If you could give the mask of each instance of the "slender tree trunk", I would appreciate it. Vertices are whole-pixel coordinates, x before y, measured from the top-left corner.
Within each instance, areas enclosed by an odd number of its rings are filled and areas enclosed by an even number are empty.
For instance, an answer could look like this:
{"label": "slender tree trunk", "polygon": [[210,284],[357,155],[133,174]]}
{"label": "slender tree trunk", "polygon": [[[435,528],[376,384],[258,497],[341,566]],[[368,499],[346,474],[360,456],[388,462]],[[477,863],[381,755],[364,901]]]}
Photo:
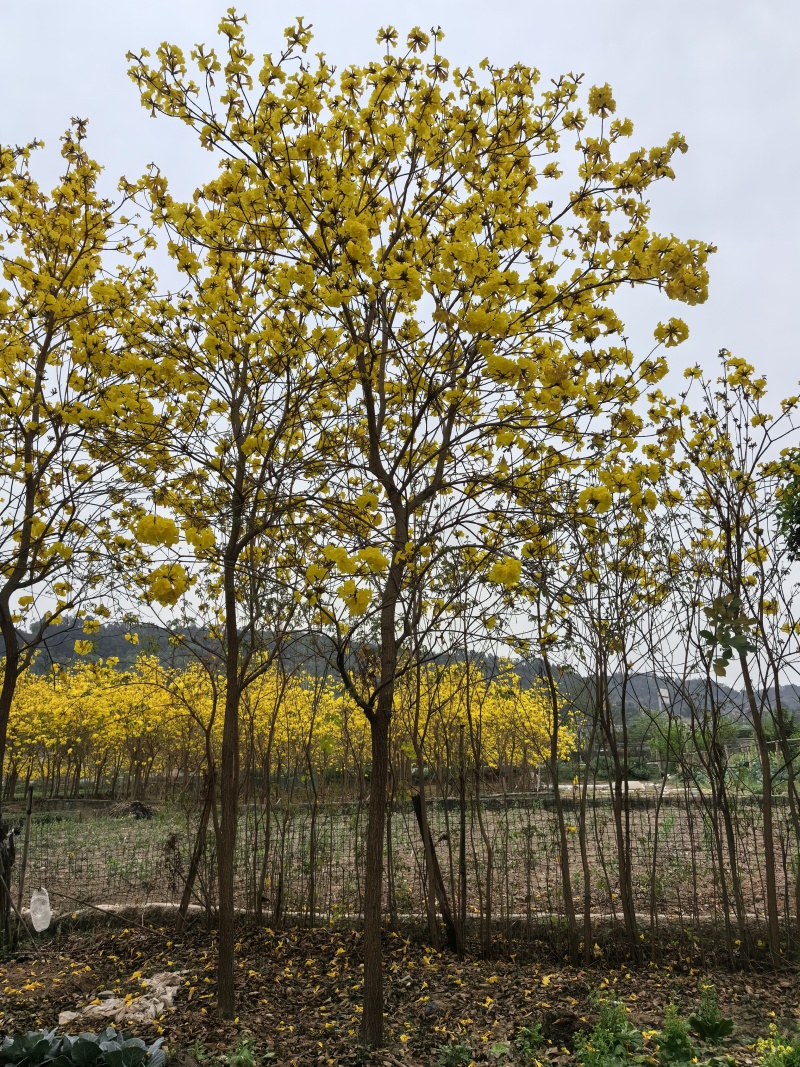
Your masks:
{"label": "slender tree trunk", "polygon": [[758,706],[745,654],[740,653],[740,663],[758,747],[762,776],[762,808],[764,857],[766,880],[766,893],[767,929],[770,952],[774,963],[780,960],[780,931],[774,841],[772,798],[772,772],[769,757],[769,753],[763,729],[760,710]]}
{"label": "slender tree trunk", "polygon": [[18,944],[21,923],[20,919],[24,893],[28,859],[31,834],[31,830],[33,795],[33,787],[29,785],[26,788],[26,807],[25,836],[19,873],[16,908],[15,908],[17,919],[14,938],[14,946]]}
{"label": "slender tree trunk", "polygon": [[436,893],[438,888],[435,884],[434,872],[435,856],[427,819],[427,808],[424,785],[424,765],[421,753],[415,737],[416,760],[418,771],[418,778],[416,790],[412,790],[412,803],[422,839],[424,852],[426,881],[425,890],[425,901],[429,935],[433,949],[439,950],[440,944],[438,921],[436,911]]}
{"label": "slender tree trunk", "polygon": [[603,696],[603,724],[606,741],[612,760],[614,777],[610,789],[619,878],[620,898],[629,953],[635,959],[639,952],[638,931],[633,898],[630,865],[629,811],[627,773],[627,736],[625,708],[628,679],[626,672],[623,681],[621,700],[622,732],[622,754],[619,747],[616,728],[611,712],[607,672],[604,671]]}
{"label": "slender tree trunk", "polygon": [[[265,770],[266,789],[264,793],[264,834],[262,846],[263,852],[260,870],[259,880],[256,890],[255,908],[256,920],[260,925],[263,921],[263,908],[267,882],[269,865],[269,852],[271,841],[272,802],[269,770]],[[266,766],[271,766],[268,758],[265,762]]]}
{"label": "slender tree trunk", "polygon": [[317,885],[316,881],[317,871],[317,849],[316,826],[319,802],[317,785],[314,775],[314,770],[308,747],[306,751],[307,766],[313,794],[309,832],[309,866],[308,889],[308,925],[313,928],[315,924]]}
{"label": "slender tree trunk", "polygon": [[560,722],[560,714],[558,694],[549,659],[544,655],[543,659],[550,697],[553,718],[550,748],[550,765],[554,791],[554,802],[559,830],[561,878],[564,907],[567,924],[568,953],[571,962],[576,963],[579,958],[579,939],[571,877],[567,833],[559,785],[558,766],[559,759],[558,750]]}
{"label": "slender tree trunk", "polygon": [[378,708],[370,723],[372,760],[366,841],[364,907],[364,1000],[361,1031],[362,1042],[371,1047],[383,1046],[383,973],[381,935],[382,929],[381,915],[382,905],[384,828],[388,779],[389,729],[391,701],[389,696],[389,708],[384,707],[386,698],[383,692]]}
{"label": "slender tree trunk", "polygon": [[[271,833],[272,802],[271,791],[271,763],[277,719],[277,708],[273,708],[265,753],[262,766],[263,786],[262,786],[265,803],[265,809],[264,813],[265,825],[263,847],[263,854],[258,884],[256,890],[255,911],[257,921],[260,925],[263,921],[263,906],[268,874]],[[279,787],[280,770],[278,770],[278,781],[276,785],[276,801]]]}
{"label": "slender tree trunk", "polygon": [[[412,803],[424,844],[428,874],[428,897],[437,899],[446,931],[448,946],[451,951],[456,951],[458,940],[444,881],[436,854],[425,809],[424,793],[420,790],[412,792]],[[434,907],[434,929],[435,937],[434,948],[439,946],[439,931]]]}
{"label": "slender tree trunk", "polygon": [[180,933],[184,928],[193,891],[206,841],[208,827],[213,801],[213,778],[209,776],[206,787],[206,794],[196,837],[192,856],[179,907],[177,921],[177,929]]}
{"label": "slender tree trunk", "polygon": [[[0,628],[5,646],[5,656],[2,683],[0,687],[0,820],[2,817],[4,788],[3,775],[6,747],[8,723],[19,671],[19,657],[16,633],[11,617],[6,596],[0,604]],[[0,875],[4,879],[0,884],[0,921],[2,925],[0,932],[0,948],[8,944],[10,935],[9,920],[11,902],[10,893],[10,863],[3,860],[7,851],[0,846]]]}
{"label": "slender tree trunk", "polygon": [[461,723],[459,730],[459,882],[458,935],[458,951],[460,958],[464,956],[466,940],[467,890],[466,828],[466,774],[464,740],[464,725]]}
{"label": "slender tree trunk", "polygon": [[[383,878],[383,850],[388,789],[390,724],[393,710],[398,648],[396,632],[396,615],[405,564],[396,557],[389,570],[381,602],[380,621],[380,679],[375,708],[368,716],[370,727],[372,761],[366,842],[364,892],[364,999],[361,1029],[362,1042],[370,1047],[381,1047],[383,1043],[383,970],[381,936],[382,928],[381,917]],[[398,526],[400,537],[397,541],[397,553],[401,552],[408,535],[407,517]],[[397,499],[393,502],[400,518],[400,503]]]}
{"label": "slender tree trunk", "polygon": [[392,771],[390,767],[390,781],[392,781],[388,799],[386,821],[386,847],[387,869],[387,902],[390,930],[394,931],[397,927],[397,909],[393,833],[394,798],[395,792]]}
{"label": "slender tree trunk", "polygon": [[218,1010],[221,1017],[228,1019],[235,1017],[234,960],[235,950],[234,909],[234,867],[238,817],[240,742],[239,708],[241,695],[240,672],[240,645],[237,621],[236,576],[237,543],[241,526],[241,497],[237,491],[233,512],[232,525],[225,557],[223,582],[225,603],[226,683],[219,778],[220,782],[220,817],[217,838],[218,885],[219,893],[218,990]]}
{"label": "slender tree trunk", "polygon": [[217,848],[219,895],[218,986],[218,1008],[221,1018],[233,1018],[235,1014],[234,965],[235,945],[234,916],[234,864],[237,828],[239,772],[238,688],[234,683],[226,692],[220,767],[220,820]]}
{"label": "slender tree trunk", "polygon": [[[493,878],[493,850],[492,841],[485,824],[481,808],[480,777],[480,760],[476,758],[474,773],[474,789],[475,813],[477,820],[480,834],[486,853],[485,900],[485,907],[481,898],[481,948],[484,958],[490,954],[492,941],[492,900]],[[480,752],[480,741],[477,741],[477,751]]]}
{"label": "slender tree trunk", "polygon": [[[773,697],[775,705],[777,730],[782,757],[786,768],[789,804],[796,845],[800,845],[800,807],[798,803],[798,795],[797,780],[794,765],[794,758],[789,743],[790,735],[784,714],[780,688],[779,670],[771,661],[774,677]],[[795,872],[794,885],[795,937],[800,943],[800,863]]]}
{"label": "slender tree trunk", "polygon": [[587,810],[589,775],[599,723],[597,713],[598,704],[596,701],[595,710],[588,746],[585,756],[585,768],[580,793],[580,803],[578,823],[578,833],[583,882],[583,926],[584,962],[588,964],[592,958],[592,888],[587,837],[588,821]]}
{"label": "slender tree trunk", "polygon": [[19,655],[16,632],[7,603],[3,602],[0,606],[0,630],[5,646],[2,680],[0,687],[0,816],[2,816],[3,776],[7,739],[8,724],[19,672]]}

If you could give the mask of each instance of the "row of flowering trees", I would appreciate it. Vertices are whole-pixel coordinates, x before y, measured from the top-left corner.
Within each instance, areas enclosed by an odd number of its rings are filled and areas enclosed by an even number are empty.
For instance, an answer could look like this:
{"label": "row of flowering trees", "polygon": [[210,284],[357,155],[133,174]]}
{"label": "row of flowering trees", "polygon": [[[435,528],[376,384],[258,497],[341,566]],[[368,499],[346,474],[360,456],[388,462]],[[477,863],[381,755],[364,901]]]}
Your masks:
{"label": "row of flowering trees", "polygon": [[[200,667],[166,668],[153,656],[140,656],[133,668],[124,672],[113,661],[91,660],[46,675],[27,672],[20,681],[12,708],[4,776],[6,800],[31,785],[40,797],[169,797],[198,791],[203,775],[216,774],[220,757],[222,722],[214,713],[214,696],[207,673]],[[397,719],[392,741],[393,765],[403,771],[405,790],[436,767],[454,767],[462,729],[471,740],[468,766],[519,771],[525,764],[532,773],[548,759],[552,729],[552,706],[542,687],[524,688],[508,663],[492,669],[426,666],[419,680],[419,689],[404,684],[397,695]],[[353,783],[370,779],[369,730],[362,714],[340,685],[302,672],[288,677],[274,666],[249,691],[243,708],[240,758],[245,796],[258,799],[278,781],[341,783],[349,788],[340,795],[351,796]],[[561,758],[572,751],[574,736],[565,720],[560,746]]]}

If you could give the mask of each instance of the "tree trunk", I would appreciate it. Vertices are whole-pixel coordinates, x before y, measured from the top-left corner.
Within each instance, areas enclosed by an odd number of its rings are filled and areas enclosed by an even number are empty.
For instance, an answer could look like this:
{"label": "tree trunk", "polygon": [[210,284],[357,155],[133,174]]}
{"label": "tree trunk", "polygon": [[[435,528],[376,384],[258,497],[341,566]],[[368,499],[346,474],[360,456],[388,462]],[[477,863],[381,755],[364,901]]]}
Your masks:
{"label": "tree trunk", "polygon": [[9,718],[19,674],[19,654],[16,632],[7,603],[0,604],[0,631],[4,644],[4,658],[2,680],[0,687],[0,816],[2,816],[3,776]]}
{"label": "tree trunk", "polygon": [[16,912],[17,920],[14,937],[13,947],[17,946],[19,939],[21,923],[21,915],[25,884],[31,835],[32,808],[33,802],[33,786],[26,785],[26,806],[25,835],[19,872],[17,895]]}
{"label": "tree trunk", "polygon": [[229,1019],[235,1017],[234,961],[235,947],[234,916],[234,865],[237,829],[237,816],[239,777],[239,747],[238,686],[229,684],[226,694],[220,766],[220,820],[217,849],[219,896],[218,989],[218,1011],[222,1018]]}
{"label": "tree trunk", "polygon": [[[381,919],[384,827],[388,780],[389,734],[390,711],[380,705],[371,721],[371,743],[372,761],[366,842],[366,861],[364,903],[364,1000],[361,1031],[362,1040],[369,1047],[383,1046],[383,978],[381,932]],[[381,705],[386,700],[382,693]],[[392,703],[389,695],[389,709]]]}
{"label": "tree trunk", "polygon": [[412,804],[418,824],[423,843],[426,881],[425,886],[425,904],[429,935],[432,947],[438,951],[440,947],[438,920],[436,912],[436,894],[438,890],[434,877],[434,866],[436,859],[427,822],[427,807],[424,789],[424,764],[419,747],[415,744],[418,773],[417,789],[412,791]]}
{"label": "tree trunk", "polygon": [[[779,670],[770,661],[774,676],[773,698],[775,703],[777,732],[782,756],[786,769],[790,813],[796,841],[800,844],[800,806],[798,802],[798,792],[796,775],[794,767],[794,759],[789,744],[791,735],[786,723],[781,696]],[[800,866],[797,868],[794,881],[795,937],[800,942]]]}
{"label": "tree trunk", "polygon": [[764,733],[760,709],[757,702],[751,678],[744,653],[740,653],[740,664],[758,748],[762,777],[762,805],[764,857],[766,881],[766,895],[767,931],[770,954],[775,964],[780,960],[780,925],[776,876],[776,862],[774,848],[774,838],[772,796],[772,772],[766,738]]}
{"label": "tree trunk", "polygon": [[213,778],[209,776],[206,788],[206,795],[196,836],[193,852],[180,903],[176,925],[179,933],[184,929],[193,890],[203,852],[205,848],[206,838],[213,800]]}
{"label": "tree trunk", "polygon": [[[262,846],[263,851],[258,884],[256,888],[256,897],[254,901],[256,920],[260,926],[263,922],[264,901],[268,876],[269,854],[271,839],[272,798],[269,771],[265,770],[264,777],[267,786],[264,795],[264,834]],[[264,766],[269,767],[269,759]]]}
{"label": "tree trunk", "polygon": [[467,890],[466,828],[466,775],[464,741],[464,724],[459,726],[459,868],[458,951],[460,958],[464,956],[466,940]]}
{"label": "tree trunk", "polygon": [[570,962],[577,963],[579,958],[579,938],[572,886],[568,847],[568,839],[559,784],[558,768],[559,760],[558,749],[560,722],[560,714],[557,689],[548,658],[544,655],[543,660],[550,697],[552,713],[552,730],[550,742],[550,767],[554,791],[554,803],[559,832],[561,880],[567,932],[568,952]]}
{"label": "tree trunk", "polygon": [[[448,947],[453,952],[457,951],[458,945],[458,937],[439,864],[423,804],[423,795],[421,791],[413,791],[411,797],[414,810],[424,845],[429,882],[429,896],[432,889],[438,902],[443,921],[445,925]],[[438,947],[438,926],[436,931],[436,943],[434,947]]]}

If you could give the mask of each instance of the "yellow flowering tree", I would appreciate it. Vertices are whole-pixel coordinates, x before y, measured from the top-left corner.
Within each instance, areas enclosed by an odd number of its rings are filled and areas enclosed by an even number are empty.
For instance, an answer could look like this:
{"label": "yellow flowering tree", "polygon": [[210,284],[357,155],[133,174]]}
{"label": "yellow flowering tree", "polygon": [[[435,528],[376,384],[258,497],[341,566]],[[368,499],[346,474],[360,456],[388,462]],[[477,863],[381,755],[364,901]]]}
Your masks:
{"label": "yellow flowering tree", "polygon": [[[484,583],[488,600],[513,589],[517,568],[505,543],[514,536],[506,513],[509,499],[546,500],[548,478],[584,445],[586,419],[607,419],[608,433],[629,436],[638,381],[656,381],[665,371],[663,358],[634,362],[611,301],[620,285],[658,285],[670,298],[692,303],[705,299],[707,245],[650,231],[646,195],[653,182],[673,176],[672,157],[687,148],[679,134],[655,149],[622,149],[632,124],[613,117],[616,105],[607,86],[584,92],[578,79],[566,76],[540,92],[538,71],[518,63],[510,68],[452,69],[435,41],[416,28],[402,41],[391,27],[379,32],[380,57],[336,74],[322,55],[314,65],[302,59],[312,38],[302,20],[286,31],[287,47],[257,66],[244,41],[243,18],[232,9],[220,23],[224,53],[197,45],[190,55],[200,81],[191,79],[183,52],[172,44],[132,58],[131,72],[146,107],[189,124],[236,182],[241,203],[239,248],[250,250],[252,261],[278,244],[284,265],[274,280],[314,332],[316,374],[331,386],[317,413],[332,415],[317,443],[317,460],[326,480],[317,505],[329,533],[320,535],[320,557],[308,559],[307,596],[317,624],[332,637],[342,678],[370,724],[372,753],[365,892],[365,998],[361,1037],[372,1046],[383,1041],[383,1001],[380,941],[384,827],[390,729],[396,679],[413,663],[410,635],[437,628],[464,591],[462,564]],[[563,181],[563,138],[577,146],[575,172]],[[677,319],[665,326],[664,341],[678,342],[686,329]]]}
{"label": "yellow flowering tree", "polygon": [[[719,354],[719,374],[710,380],[696,366],[686,371],[690,384],[682,398],[671,405],[664,426],[674,428],[679,443],[675,463],[677,488],[686,503],[675,516],[676,562],[693,589],[692,612],[687,627],[693,653],[712,691],[712,679],[725,676],[730,666],[737,671],[743,686],[746,717],[752,724],[761,772],[766,917],[769,947],[774,960],[781,956],[781,907],[777,882],[773,803],[774,756],[778,752],[787,781],[791,817],[795,834],[800,834],[800,796],[794,723],[783,705],[781,687],[798,669],[797,643],[796,580],[784,551],[780,511],[781,477],[797,437],[799,396],[788,396],[773,413],[766,405],[767,381],[747,360],[723,349]],[[704,738],[700,747],[708,774],[718,786],[724,803],[727,757],[717,741],[723,717],[717,701],[711,700],[698,729]],[[746,916],[733,858],[731,866],[733,902],[741,930],[746,929]],[[796,870],[794,889],[795,920],[800,927],[800,873]],[[685,403],[699,389],[699,404]]]}
{"label": "yellow flowering tree", "polygon": [[136,336],[137,310],[152,284],[136,242],[147,237],[131,227],[123,215],[126,194],[117,206],[100,196],[97,187],[99,168],[85,150],[85,123],[77,119],[61,140],[65,173],[49,195],[39,187],[30,166],[37,142],[21,148],[0,147],[0,547],[0,631],[4,647],[0,702],[0,770],[4,762],[8,719],[18,678],[25,671],[51,624],[69,611],[79,616],[111,586],[125,563],[124,552],[110,562],[108,550],[114,539],[109,492],[114,473],[110,458],[92,445],[98,428],[133,419],[146,427],[154,414],[132,383],[128,354]]}
{"label": "yellow flowering tree", "polygon": [[240,725],[243,693],[268,669],[279,652],[298,606],[292,592],[292,567],[311,535],[303,498],[310,489],[309,459],[315,455],[314,396],[322,391],[310,357],[318,340],[296,307],[281,256],[282,226],[263,236],[255,253],[250,218],[253,189],[237,167],[224,166],[215,179],[198,189],[192,203],[175,202],[161,173],[153,170],[137,187],[157,228],[165,233],[168,254],[185,282],[177,292],[151,299],[138,355],[141,386],[161,411],[162,425],[156,434],[126,426],[121,438],[131,492],[124,502],[131,534],[147,562],[138,575],[143,597],[152,610],[168,609],[173,639],[207,669],[214,701],[219,703],[222,734],[221,751],[207,767],[210,791],[219,787],[220,812],[217,847],[220,925],[218,986],[221,1011],[234,1013],[234,858],[240,778]]}

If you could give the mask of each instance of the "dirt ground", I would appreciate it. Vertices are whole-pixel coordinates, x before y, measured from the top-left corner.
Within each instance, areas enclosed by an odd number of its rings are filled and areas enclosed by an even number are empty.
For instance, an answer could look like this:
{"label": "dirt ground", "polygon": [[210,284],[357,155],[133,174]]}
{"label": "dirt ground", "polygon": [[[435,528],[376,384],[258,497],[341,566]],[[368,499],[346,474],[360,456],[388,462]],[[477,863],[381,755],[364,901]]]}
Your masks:
{"label": "dirt ground", "polygon": [[[718,1053],[736,1064],[757,1064],[754,1044],[774,1022],[782,1033],[793,1033],[800,1024],[800,978],[794,969],[739,972],[699,968],[691,957],[676,958],[671,965],[611,963],[600,953],[589,967],[578,968],[559,961],[546,947],[527,944],[519,954],[493,959],[459,959],[448,953],[436,953],[412,936],[386,934],[386,1048],[369,1053],[358,1045],[362,985],[359,933],[338,928],[277,931],[243,925],[238,948],[238,1018],[230,1023],[215,1018],[215,947],[212,934],[196,925],[179,937],[169,924],[131,925],[130,919],[88,929],[63,929],[21,946],[17,955],[0,961],[0,1034],[17,1033],[36,1028],[54,1028],[61,1010],[77,1011],[109,992],[133,998],[145,991],[148,976],[165,971],[182,971],[182,983],[173,1009],[151,1023],[127,1028],[148,1040],[162,1035],[177,1067],[224,1064],[238,1040],[249,1034],[255,1039],[256,1062],[295,1065],[315,1064],[436,1065],[445,1046],[468,1045],[474,1062],[531,1063],[513,1045],[521,1027],[540,1023],[546,1040],[537,1054],[540,1063],[574,1063],[575,1039],[597,1019],[596,993],[623,1002],[633,1024],[647,1033],[661,1027],[666,1006],[673,1000],[685,1016],[698,1007],[702,984],[715,984],[722,1014],[734,1019],[735,1031]],[[70,1033],[103,1026],[72,1023]],[[652,1038],[646,1038],[644,1052],[653,1051]]]}

